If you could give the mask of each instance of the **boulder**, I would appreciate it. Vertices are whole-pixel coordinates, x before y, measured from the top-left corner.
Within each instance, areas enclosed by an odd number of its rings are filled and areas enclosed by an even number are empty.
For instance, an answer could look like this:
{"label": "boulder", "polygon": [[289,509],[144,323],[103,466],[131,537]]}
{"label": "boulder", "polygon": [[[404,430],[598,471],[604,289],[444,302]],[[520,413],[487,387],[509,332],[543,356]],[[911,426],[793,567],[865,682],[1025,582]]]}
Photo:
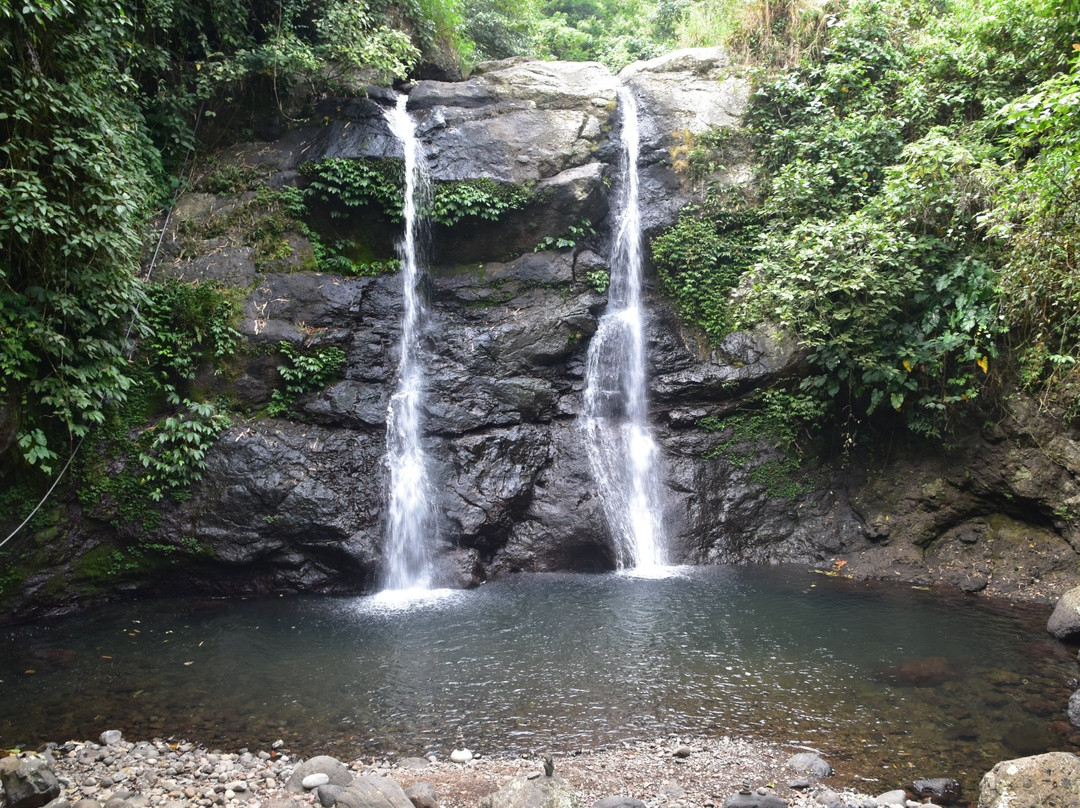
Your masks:
{"label": "boulder", "polygon": [[1080,808],[1080,757],[1066,752],[1052,752],[1040,755],[999,762],[983,777],[980,785],[979,808]]}
{"label": "boulder", "polygon": [[370,775],[356,777],[338,796],[335,808],[413,808],[412,802],[398,783],[390,778]]}
{"label": "boulder", "polygon": [[834,773],[833,767],[817,754],[810,752],[804,752],[793,755],[787,762],[787,765],[799,772],[806,773],[811,773],[818,777],[831,777]]}
{"label": "boulder", "polygon": [[44,758],[33,756],[22,758],[15,756],[10,756],[0,760],[0,780],[7,808],[41,808],[60,796],[61,786],[56,776]]}
{"label": "boulder", "polygon": [[405,789],[405,793],[415,808],[438,808],[438,801],[436,793],[432,785],[427,782],[418,782]]}
{"label": "boulder", "polygon": [[421,82],[410,95],[409,108],[419,118],[418,133],[426,147],[433,180],[458,180],[485,176],[499,182],[525,183],[538,181],[592,161],[594,153],[604,140],[614,112],[616,81],[609,71],[598,63],[549,62],[508,60],[463,83]]}
{"label": "boulder", "polygon": [[[320,755],[300,763],[295,769],[285,785],[286,791],[293,793],[303,793],[308,790],[328,784],[332,785],[347,786],[353,782],[353,774],[345,764],[330,756]],[[325,781],[320,778],[312,777],[320,774],[326,777]],[[306,786],[305,781],[312,785]]]}
{"label": "boulder", "polygon": [[551,777],[538,777],[531,779],[527,777],[517,777],[497,792],[482,799],[478,804],[478,808],[580,808],[580,799],[568,782],[560,776],[555,775]]}
{"label": "boulder", "polygon": [[1047,629],[1050,634],[1059,639],[1066,640],[1080,636],[1080,587],[1075,587],[1064,593],[1058,601],[1047,623]]}

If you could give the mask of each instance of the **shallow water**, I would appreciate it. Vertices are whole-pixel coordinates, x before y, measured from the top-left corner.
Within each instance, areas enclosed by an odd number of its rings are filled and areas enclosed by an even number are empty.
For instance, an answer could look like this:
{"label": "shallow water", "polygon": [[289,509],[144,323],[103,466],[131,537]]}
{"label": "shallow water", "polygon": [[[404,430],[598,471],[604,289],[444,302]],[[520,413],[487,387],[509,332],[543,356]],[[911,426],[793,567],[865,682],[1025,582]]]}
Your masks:
{"label": "shallow water", "polygon": [[[280,736],[296,752],[326,751],[344,756],[449,753],[459,727],[471,748],[495,755],[548,749],[560,752],[670,734],[734,734],[811,746],[824,751],[841,771],[873,778],[886,765],[910,770],[914,776],[955,776],[970,781],[999,759],[1053,749],[1076,749],[1050,725],[1064,720],[1071,679],[1078,675],[1075,651],[1045,636],[1046,611],[935,591],[830,578],[799,568],[680,568],[667,577],[636,578],[623,575],[521,575],[467,592],[437,592],[421,600],[298,598],[240,601],[149,602],[97,609],[79,617],[0,631],[0,747],[35,746],[47,741],[95,737],[105,728],[118,728],[135,738],[168,734],[218,746],[264,748]],[[916,668],[934,681],[906,687],[887,669],[930,658],[945,658]]]}

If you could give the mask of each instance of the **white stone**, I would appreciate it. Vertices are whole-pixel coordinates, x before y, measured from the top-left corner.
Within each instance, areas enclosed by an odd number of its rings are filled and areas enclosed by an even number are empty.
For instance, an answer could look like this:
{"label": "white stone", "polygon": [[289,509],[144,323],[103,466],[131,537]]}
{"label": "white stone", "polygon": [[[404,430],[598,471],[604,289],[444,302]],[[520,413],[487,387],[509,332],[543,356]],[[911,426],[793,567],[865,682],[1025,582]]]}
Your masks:
{"label": "white stone", "polygon": [[473,759],[473,755],[469,749],[465,748],[461,749],[455,749],[451,752],[450,757],[451,762],[463,764],[467,763]]}
{"label": "white stone", "polygon": [[330,779],[326,773],[316,772],[303,778],[302,783],[303,788],[307,790],[312,790],[320,786],[328,784]]}

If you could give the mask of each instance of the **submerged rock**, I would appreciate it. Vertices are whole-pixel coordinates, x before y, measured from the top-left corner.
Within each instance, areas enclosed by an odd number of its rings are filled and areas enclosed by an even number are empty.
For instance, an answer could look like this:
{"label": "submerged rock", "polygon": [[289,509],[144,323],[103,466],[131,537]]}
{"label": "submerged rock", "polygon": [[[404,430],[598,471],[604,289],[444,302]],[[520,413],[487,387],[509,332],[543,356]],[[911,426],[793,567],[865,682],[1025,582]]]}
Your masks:
{"label": "submerged rock", "polygon": [[936,687],[956,678],[957,672],[948,658],[944,657],[927,657],[908,661],[883,669],[878,676],[881,680],[898,686],[929,687]]}
{"label": "submerged rock", "polygon": [[913,781],[912,790],[919,798],[930,798],[937,803],[947,804],[958,801],[962,793],[961,784],[954,778],[933,778],[931,779],[918,779]]}
{"label": "submerged rock", "polygon": [[799,772],[811,773],[818,777],[824,778],[832,776],[835,773],[833,767],[816,753],[808,752],[803,752],[792,756],[787,762],[787,765]]}

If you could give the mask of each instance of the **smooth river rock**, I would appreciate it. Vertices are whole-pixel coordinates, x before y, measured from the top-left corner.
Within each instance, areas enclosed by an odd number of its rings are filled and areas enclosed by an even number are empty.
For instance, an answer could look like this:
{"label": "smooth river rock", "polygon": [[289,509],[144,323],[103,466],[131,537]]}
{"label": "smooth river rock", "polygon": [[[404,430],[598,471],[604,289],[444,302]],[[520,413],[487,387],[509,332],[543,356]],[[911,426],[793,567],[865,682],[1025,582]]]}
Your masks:
{"label": "smooth river rock", "polygon": [[336,803],[336,808],[413,808],[413,804],[399,784],[390,778],[370,775],[355,777],[352,783],[339,794]]}
{"label": "smooth river rock", "polygon": [[1066,640],[1080,636],[1080,586],[1066,591],[1058,601],[1047,623],[1048,632],[1059,639]]}

